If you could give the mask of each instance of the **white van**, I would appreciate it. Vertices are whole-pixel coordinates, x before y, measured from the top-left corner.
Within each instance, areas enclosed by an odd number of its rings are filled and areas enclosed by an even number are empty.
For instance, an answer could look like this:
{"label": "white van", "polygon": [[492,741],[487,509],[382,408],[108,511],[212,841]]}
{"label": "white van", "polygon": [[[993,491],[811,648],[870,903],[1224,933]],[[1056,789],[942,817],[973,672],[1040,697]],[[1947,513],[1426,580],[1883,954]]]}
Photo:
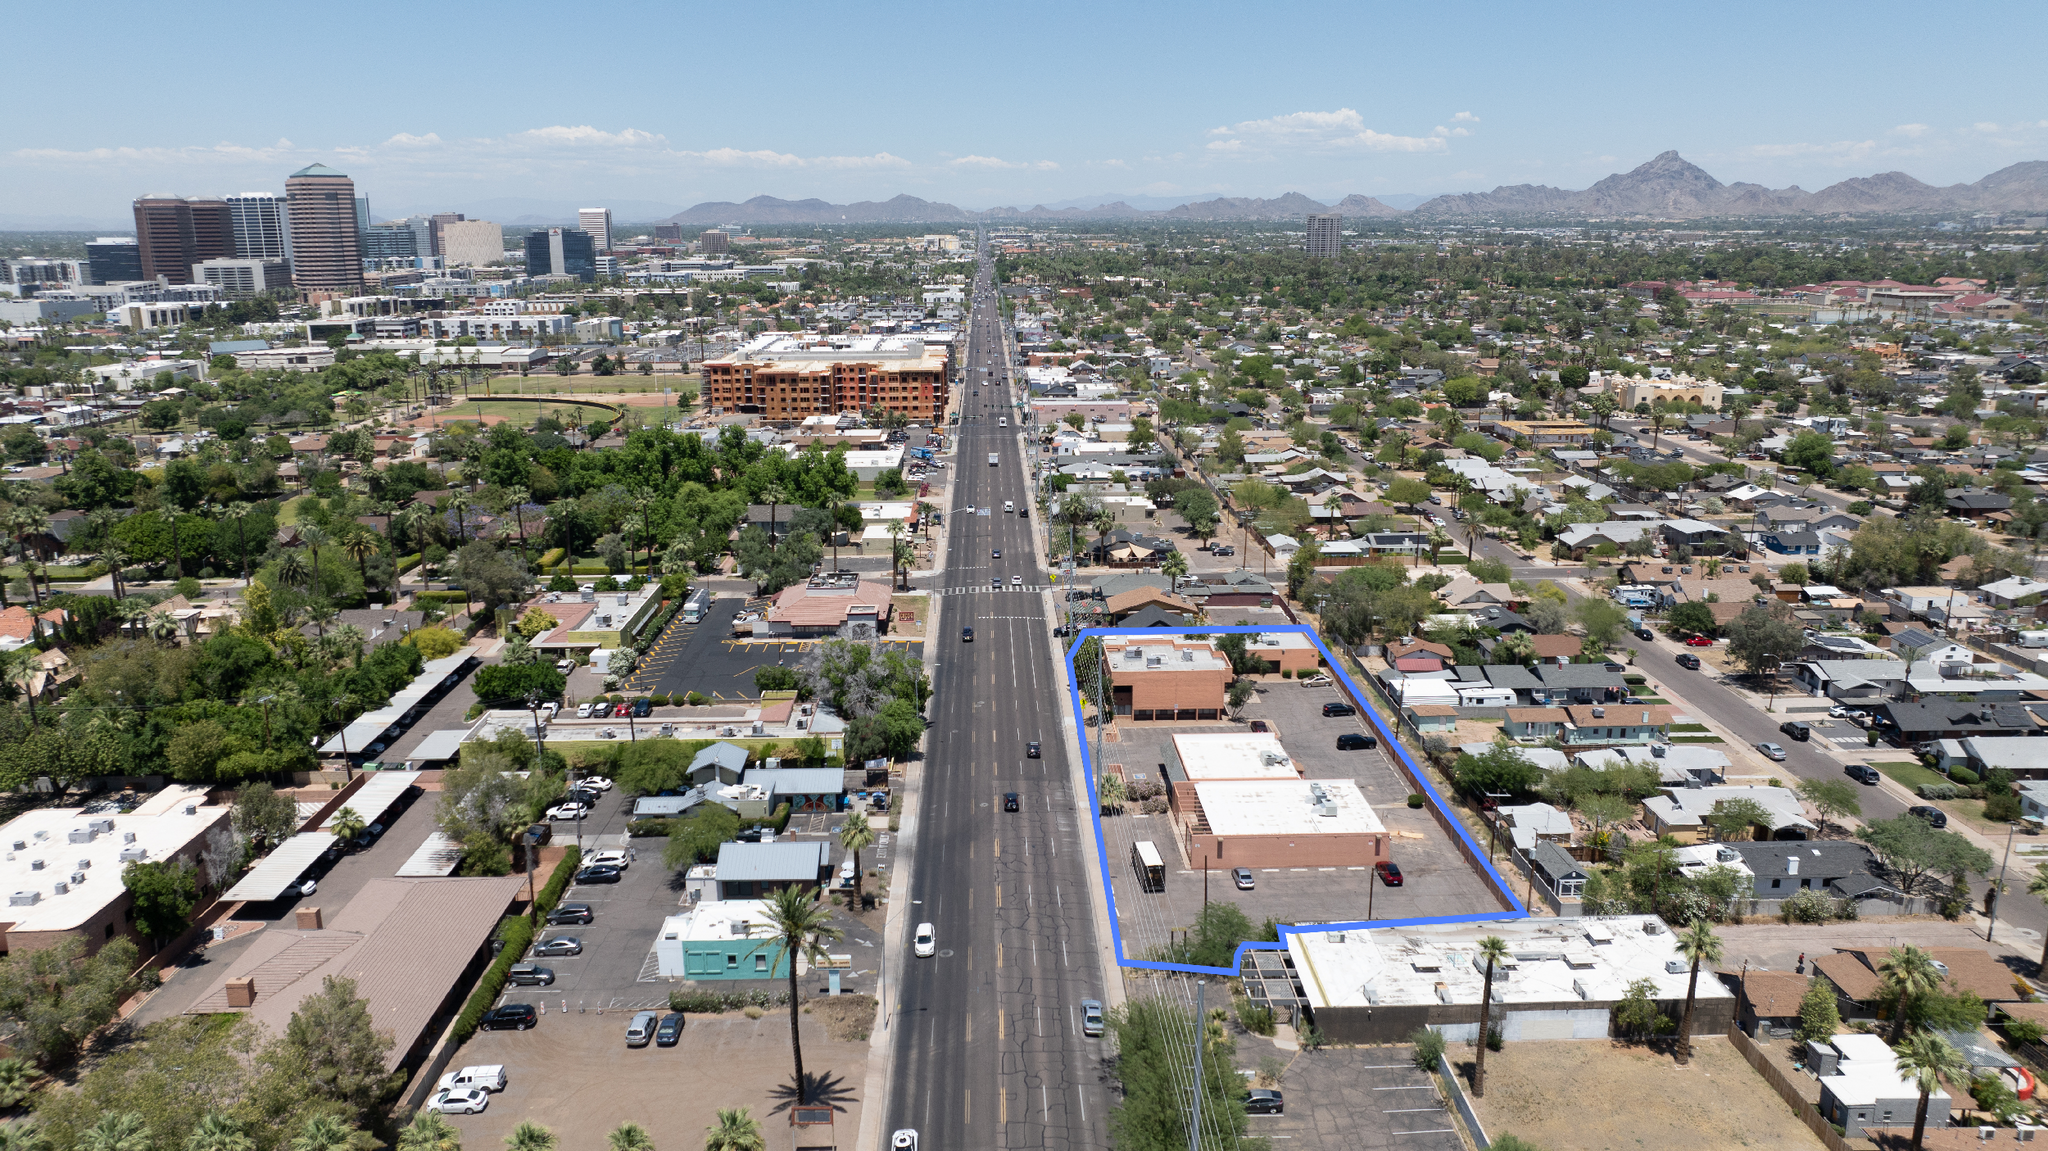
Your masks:
{"label": "white van", "polygon": [[508,1080],[502,1065],[467,1066],[442,1076],[437,1087],[442,1090],[478,1089],[501,1092],[507,1088]]}
{"label": "white van", "polygon": [[1014,513],[1015,510],[1013,501],[1004,501],[1004,510],[1006,514]]}

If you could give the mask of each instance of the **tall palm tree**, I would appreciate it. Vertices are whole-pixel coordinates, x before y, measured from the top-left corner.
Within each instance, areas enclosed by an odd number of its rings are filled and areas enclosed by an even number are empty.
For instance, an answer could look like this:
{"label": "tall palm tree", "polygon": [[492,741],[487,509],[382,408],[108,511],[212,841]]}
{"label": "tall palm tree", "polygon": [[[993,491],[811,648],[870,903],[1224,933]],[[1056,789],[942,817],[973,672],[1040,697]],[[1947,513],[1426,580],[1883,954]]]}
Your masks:
{"label": "tall palm tree", "polygon": [[125,630],[137,635],[141,634],[153,610],[153,605],[139,596],[131,596],[122,599],[117,603],[116,610],[123,622]]}
{"label": "tall palm tree", "polygon": [[824,944],[840,939],[843,932],[830,924],[828,912],[808,893],[794,886],[787,886],[772,893],[767,905],[767,916],[776,937],[776,955],[772,963],[787,962],[790,1000],[790,1027],[798,1104],[806,1102],[806,1088],[798,1024],[801,1001],[797,985],[797,962],[800,957],[811,962],[821,962],[826,958]]}
{"label": "tall palm tree", "polygon": [[1102,554],[1106,563],[1106,536],[1116,530],[1118,521],[1115,513],[1104,507],[1096,509],[1092,517],[1092,526],[1098,535],[1098,552]]}
{"label": "tall palm tree", "polygon": [[320,576],[320,547],[334,543],[330,533],[316,525],[307,525],[299,530],[299,537],[306,544],[310,559],[312,580],[311,594],[318,596],[324,594],[324,588]]}
{"label": "tall palm tree", "polygon": [[238,503],[226,509],[224,515],[237,526],[238,542],[246,589],[251,580],[246,539],[246,521],[252,510],[252,506],[246,503]]}
{"label": "tall palm tree", "polygon": [[522,487],[512,487],[504,491],[508,512],[513,518],[519,536],[522,559],[527,557],[527,544],[524,517],[521,513],[522,506],[531,499],[530,489]]}
{"label": "tall palm tree", "polygon": [[1484,1068],[1489,1028],[1492,984],[1497,963],[1504,963],[1510,957],[1507,945],[1500,936],[1487,936],[1479,942],[1476,958],[1484,961],[1483,991],[1479,1025],[1479,1039],[1473,1084],[1474,1098],[1484,1097]]}
{"label": "tall palm tree", "polygon": [[766,1151],[766,1143],[758,1121],[750,1116],[746,1107],[734,1108],[722,1108],[717,1111],[717,1122],[707,1129],[705,1151]]}
{"label": "tall palm tree", "polygon": [[342,535],[341,546],[345,553],[358,562],[359,570],[366,592],[369,587],[367,572],[367,557],[381,551],[381,543],[378,536],[366,526],[356,523]]}
{"label": "tall palm tree", "polygon": [[[2039,898],[2048,898],[2048,862],[2041,862],[2036,864],[2033,875],[2027,880],[2026,889],[2028,893]],[[2044,938],[2044,946],[2041,960],[2037,966],[2037,975],[2048,975],[2048,938]]]}
{"label": "tall palm tree", "polygon": [[142,1116],[134,1112],[111,1111],[102,1114],[97,1122],[79,1134],[76,1143],[77,1151],[151,1151],[153,1134]]}
{"label": "tall palm tree", "polygon": [[654,1144],[646,1129],[637,1123],[624,1122],[610,1132],[607,1137],[609,1151],[654,1151]]}
{"label": "tall palm tree", "polygon": [[1911,1001],[1937,988],[1940,983],[1940,974],[1929,954],[1916,946],[1908,945],[1902,948],[1891,949],[1877,967],[1881,992],[1893,1000],[1893,1025],[1888,1042],[1896,1047],[1906,1032],[1906,1008]]}
{"label": "tall palm tree", "polygon": [[185,1145],[185,1151],[254,1151],[255,1142],[244,1130],[240,1121],[222,1112],[208,1112],[191,1131]]}
{"label": "tall palm tree", "polygon": [[1177,550],[1166,557],[1161,566],[1162,573],[1168,575],[1172,582],[1173,589],[1177,590],[1180,579],[1188,575],[1189,571],[1189,565],[1185,556]]}
{"label": "tall palm tree", "polygon": [[461,1133],[438,1112],[423,1111],[417,1112],[409,1124],[399,1132],[397,1143],[398,1151],[461,1151]]}
{"label": "tall palm tree", "polygon": [[531,1121],[521,1121],[504,1140],[509,1151],[553,1151],[557,1144],[557,1137],[551,1130]]}
{"label": "tall palm tree", "polygon": [[855,897],[856,908],[864,903],[862,883],[864,875],[860,862],[860,852],[875,843],[875,835],[864,813],[856,811],[848,815],[840,834],[841,847],[852,854],[854,863]]}
{"label": "tall palm tree", "polygon": [[1921,1149],[1925,1129],[1929,1099],[1934,1090],[1940,1089],[1942,1077],[1961,1078],[1967,1070],[1962,1056],[1945,1038],[1929,1032],[1915,1034],[1895,1055],[1895,1069],[1902,1079],[1910,1081],[1918,1090],[1919,1096],[1910,1148],[1914,1151]]}
{"label": "tall palm tree", "polygon": [[0,677],[20,690],[28,704],[32,730],[37,726],[36,695],[33,689],[33,681],[43,670],[38,649],[31,645],[0,654]]}
{"label": "tall palm tree", "polygon": [[900,540],[903,530],[901,521],[892,518],[887,529],[892,540],[891,559],[892,587],[901,587],[901,582],[897,576],[900,554]]}
{"label": "tall palm tree", "polygon": [[[635,572],[640,549],[639,545],[645,530],[645,522],[638,513],[626,516],[620,523],[620,533],[628,549],[627,576],[632,576]],[[649,552],[649,574],[652,575],[651,552]]]}
{"label": "tall palm tree", "polygon": [[163,507],[169,521],[173,550],[175,579],[183,580],[182,559],[182,550],[179,540],[179,518],[186,510],[180,501],[174,498],[166,498]]}
{"label": "tall palm tree", "polygon": [[471,505],[471,501],[466,492],[456,490],[445,500],[449,510],[455,517],[458,540],[458,544],[466,542],[465,520],[467,511]]}
{"label": "tall palm tree", "polygon": [[298,1134],[289,1141],[290,1151],[350,1151],[357,1133],[356,1128],[339,1117],[329,1114],[316,1114],[305,1121]]}
{"label": "tall palm tree", "polygon": [[278,562],[278,577],[287,586],[301,586],[306,581],[308,570],[303,554],[297,549],[286,550]]}
{"label": "tall palm tree", "polygon": [[779,505],[788,502],[788,493],[778,484],[770,484],[763,491],[760,498],[769,503],[771,511],[769,536],[772,545],[776,539],[776,510]]}
{"label": "tall palm tree", "polygon": [[1442,548],[1451,545],[1455,540],[1440,526],[1432,525],[1427,538],[1433,566],[1437,564],[1439,554]]}
{"label": "tall palm tree", "polygon": [[351,807],[345,806],[336,812],[327,828],[339,839],[344,842],[353,841],[367,826],[362,816]]}
{"label": "tall palm tree", "polygon": [[1682,1015],[1678,1040],[1676,1061],[1680,1066],[1689,1063],[1692,1054],[1691,1027],[1699,972],[1702,965],[1720,962],[1723,954],[1722,942],[1704,919],[1695,921],[1692,927],[1680,934],[1675,941],[1681,955],[1690,964],[1690,976],[1685,1004]]}
{"label": "tall palm tree", "polygon": [[330,606],[320,603],[308,609],[308,618],[316,627],[316,636],[323,638],[326,634],[326,627],[338,617],[338,611]]}

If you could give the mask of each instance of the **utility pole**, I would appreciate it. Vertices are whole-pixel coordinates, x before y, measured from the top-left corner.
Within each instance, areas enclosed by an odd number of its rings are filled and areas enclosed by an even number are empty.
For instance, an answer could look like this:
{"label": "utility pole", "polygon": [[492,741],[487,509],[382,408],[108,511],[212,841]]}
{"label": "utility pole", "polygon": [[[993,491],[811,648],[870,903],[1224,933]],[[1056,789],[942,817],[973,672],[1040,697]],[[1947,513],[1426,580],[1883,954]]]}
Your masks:
{"label": "utility pole", "polygon": [[1999,876],[1990,890],[1991,911],[1986,934],[1986,944],[1992,942],[1997,920],[1996,910],[2005,886],[2006,869],[2009,861],[2013,833],[2017,823],[2008,822],[2008,838],[2004,854],[2001,861]]}

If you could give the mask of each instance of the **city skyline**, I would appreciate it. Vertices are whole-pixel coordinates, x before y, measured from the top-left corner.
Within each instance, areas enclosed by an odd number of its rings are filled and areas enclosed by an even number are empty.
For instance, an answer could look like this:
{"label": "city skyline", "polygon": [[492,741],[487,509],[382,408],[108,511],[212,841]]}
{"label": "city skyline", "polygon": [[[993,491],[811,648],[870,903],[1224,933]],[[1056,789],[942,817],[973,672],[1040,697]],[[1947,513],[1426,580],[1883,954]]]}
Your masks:
{"label": "city skyline", "polygon": [[[413,54],[354,54],[345,41],[316,34],[310,13],[274,13],[238,23],[249,84],[290,84],[309,67],[351,74],[350,99],[222,100],[174,123],[134,119],[114,91],[26,92],[0,179],[0,224],[110,226],[143,193],[206,196],[281,190],[284,175],[315,162],[351,173],[382,217],[482,207],[492,200],[615,202],[620,223],[704,201],[816,197],[837,203],[907,194],[975,210],[1121,197],[1277,196],[1293,190],[1330,204],[1347,194],[1430,196],[1525,182],[1577,188],[1672,148],[1726,180],[1813,189],[1846,177],[1900,169],[1932,185],[1971,181],[2013,162],[2048,157],[2048,120],[1989,86],[1927,82],[1982,63],[1961,37],[1913,43],[1911,98],[1822,99],[1824,92],[1882,93],[1901,82],[1872,61],[1894,59],[1897,24],[1880,11],[1848,28],[1816,12],[1736,8],[1706,25],[1678,13],[1586,7],[1571,18],[1484,3],[1449,14],[1302,5],[1266,12],[1224,60],[1213,35],[1226,9],[1166,22],[1157,7],[1088,12],[1043,60],[999,17],[899,7],[895,21],[821,7],[777,26],[778,41],[746,50],[693,46],[687,86],[666,69],[609,69],[602,85],[510,86],[459,102],[418,100]],[[985,101],[879,95],[870,105],[849,105],[800,68],[764,83],[764,54],[789,61],[827,52],[924,63],[940,78],[981,54],[994,82]],[[51,10],[16,17],[17,43],[56,52],[76,31]],[[444,43],[472,32],[465,12],[410,12],[419,44]],[[171,51],[202,33],[147,10],[130,27]],[[1996,4],[1982,10],[1985,27],[2041,25],[2038,8]],[[673,27],[668,10],[625,7],[612,27]],[[1329,68],[1300,68],[1307,32],[1334,48]],[[515,3],[501,11],[509,28],[547,10]]]}

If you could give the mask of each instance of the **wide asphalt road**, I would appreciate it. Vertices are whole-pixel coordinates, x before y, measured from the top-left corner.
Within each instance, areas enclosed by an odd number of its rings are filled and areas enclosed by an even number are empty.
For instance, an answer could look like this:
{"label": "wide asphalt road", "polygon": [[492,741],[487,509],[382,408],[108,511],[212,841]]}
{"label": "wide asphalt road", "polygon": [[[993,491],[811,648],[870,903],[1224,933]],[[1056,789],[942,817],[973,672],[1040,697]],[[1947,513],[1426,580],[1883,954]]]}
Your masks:
{"label": "wide asphalt road", "polygon": [[[979,585],[979,591],[935,597],[929,643],[939,644],[907,925],[934,924],[937,954],[917,959],[908,938],[889,940],[898,968],[893,1065],[884,1130],[917,1129],[923,1147],[1100,1148],[1107,1145],[1107,1096],[1096,1073],[1104,1042],[1081,1035],[1080,1000],[1103,997],[1087,884],[1093,881],[1091,829],[1071,790],[1058,709],[1067,705],[1057,686],[1040,592],[1009,590],[1014,575],[1027,587],[1042,586],[1045,575],[1035,567],[1031,493],[987,257],[979,271],[958,431],[944,586]],[[1019,811],[1002,810],[1007,792],[1018,793]],[[1040,741],[1044,758],[1026,758],[1029,741]],[[986,518],[963,510],[990,505],[997,509]]]}

